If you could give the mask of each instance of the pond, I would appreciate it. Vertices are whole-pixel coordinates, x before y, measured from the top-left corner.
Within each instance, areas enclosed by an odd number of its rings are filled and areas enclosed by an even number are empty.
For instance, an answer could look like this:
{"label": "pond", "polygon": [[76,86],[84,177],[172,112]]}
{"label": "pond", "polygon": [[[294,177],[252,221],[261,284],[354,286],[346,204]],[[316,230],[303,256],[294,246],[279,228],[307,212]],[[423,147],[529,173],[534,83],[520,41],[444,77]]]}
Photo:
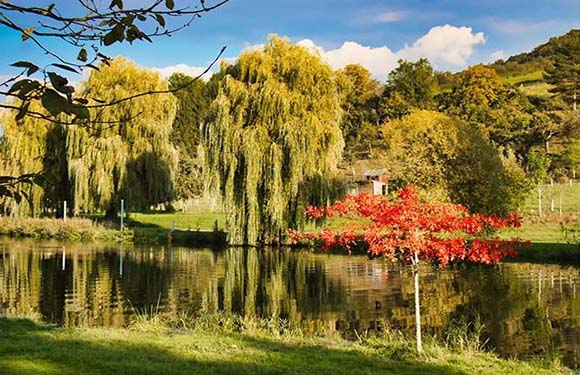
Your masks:
{"label": "pond", "polygon": [[[286,249],[251,249],[231,248],[218,250],[186,248],[115,246],[92,244],[66,244],[55,242],[0,240],[0,315],[35,316],[47,322],[65,326],[87,325],[120,327],[128,324],[136,312],[173,313],[225,310],[246,316],[286,319],[290,326],[309,331],[337,331],[347,337],[375,334],[389,328],[411,333],[414,325],[413,282],[411,269],[378,259],[370,260],[363,256],[334,255]],[[479,319],[485,328],[484,334],[488,347],[505,357],[532,358],[558,358],[572,368],[580,368],[580,267],[568,265],[546,265],[522,263],[506,263],[493,266],[457,266],[439,269],[426,265],[421,268],[422,319],[427,332],[442,337],[457,321]]]}

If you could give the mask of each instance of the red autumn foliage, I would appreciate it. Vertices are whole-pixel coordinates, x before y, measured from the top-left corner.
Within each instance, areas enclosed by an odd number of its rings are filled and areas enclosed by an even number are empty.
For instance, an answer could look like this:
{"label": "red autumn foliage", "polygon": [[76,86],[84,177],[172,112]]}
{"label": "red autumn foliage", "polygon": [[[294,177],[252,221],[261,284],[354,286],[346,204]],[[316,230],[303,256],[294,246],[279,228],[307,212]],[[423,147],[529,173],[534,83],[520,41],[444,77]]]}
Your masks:
{"label": "red autumn foliage", "polygon": [[317,219],[339,215],[356,214],[369,219],[367,224],[357,226],[351,225],[339,231],[327,228],[317,233],[302,233],[289,230],[288,235],[291,242],[308,241],[322,242],[324,251],[338,246],[350,252],[359,240],[368,245],[368,252],[374,256],[384,256],[391,259],[397,258],[410,262],[416,252],[420,260],[436,261],[442,267],[453,261],[465,261],[481,263],[496,263],[509,256],[516,256],[516,250],[524,245],[519,239],[504,241],[497,237],[487,238],[494,229],[520,226],[520,219],[516,214],[504,218],[469,213],[465,207],[455,204],[434,204],[421,202],[414,186],[400,191],[395,201],[390,201],[385,197],[366,194],[350,195],[332,205],[324,207],[307,206],[306,213],[310,218]]}

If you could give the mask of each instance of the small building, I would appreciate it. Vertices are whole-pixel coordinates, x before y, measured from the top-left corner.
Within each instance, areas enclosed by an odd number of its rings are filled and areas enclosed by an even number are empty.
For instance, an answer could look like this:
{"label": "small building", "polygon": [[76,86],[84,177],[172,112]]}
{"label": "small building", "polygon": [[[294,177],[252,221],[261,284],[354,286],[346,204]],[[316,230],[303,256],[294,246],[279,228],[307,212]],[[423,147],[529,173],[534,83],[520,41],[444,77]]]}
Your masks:
{"label": "small building", "polygon": [[377,169],[370,169],[363,172],[363,176],[366,181],[371,181],[371,187],[370,192],[374,195],[388,195],[388,177],[386,168],[379,168]]}

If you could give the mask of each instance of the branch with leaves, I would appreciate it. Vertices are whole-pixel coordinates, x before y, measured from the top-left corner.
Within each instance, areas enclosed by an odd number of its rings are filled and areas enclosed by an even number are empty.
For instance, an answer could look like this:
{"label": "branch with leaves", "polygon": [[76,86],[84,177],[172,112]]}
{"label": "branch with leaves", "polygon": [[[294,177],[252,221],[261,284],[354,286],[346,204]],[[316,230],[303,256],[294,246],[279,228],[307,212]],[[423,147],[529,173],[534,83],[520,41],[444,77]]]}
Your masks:
{"label": "branch with leaves", "polygon": [[[22,119],[25,115],[54,121],[55,117],[62,114],[70,115],[70,124],[87,124],[91,117],[90,108],[101,108],[114,105],[146,95],[168,93],[187,87],[211,69],[223,54],[225,47],[221,49],[217,56],[202,74],[193,78],[182,87],[162,92],[145,92],[119,99],[109,103],[99,99],[75,95],[75,89],[63,75],[65,72],[79,74],[87,69],[99,70],[99,64],[109,65],[111,59],[101,51],[103,47],[111,46],[116,43],[143,41],[152,42],[154,37],[169,36],[189,26],[197,18],[226,4],[229,0],[214,1],[201,0],[195,5],[177,7],[174,0],[155,0],[146,5],[136,8],[126,8],[122,0],[112,0],[109,5],[93,0],[76,0],[76,9],[62,9],[53,3],[44,7],[24,6],[14,1],[0,0],[0,26],[19,32],[24,43],[32,43],[54,61],[43,66],[36,61],[18,61],[10,65],[23,70],[0,84],[0,94],[9,98],[9,103],[0,104],[0,108],[16,111],[16,119]],[[76,50],[76,59],[69,59],[61,53],[48,47],[46,40],[55,39]],[[30,104],[35,101],[40,102],[47,114],[30,110]]]}

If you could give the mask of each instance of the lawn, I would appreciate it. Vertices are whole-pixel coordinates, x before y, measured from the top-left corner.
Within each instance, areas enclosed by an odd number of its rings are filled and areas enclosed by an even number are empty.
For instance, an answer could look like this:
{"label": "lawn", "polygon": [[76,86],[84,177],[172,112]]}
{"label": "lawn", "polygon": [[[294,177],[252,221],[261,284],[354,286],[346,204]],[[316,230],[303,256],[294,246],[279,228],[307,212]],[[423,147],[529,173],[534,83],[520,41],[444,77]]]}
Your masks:
{"label": "lawn", "polygon": [[533,82],[541,81],[544,79],[544,75],[543,71],[539,70],[541,71],[537,71],[526,74],[515,76],[509,77],[505,79],[511,84],[514,85],[522,84],[520,83]]}
{"label": "lawn", "polygon": [[294,336],[230,333],[211,333],[196,331],[137,331],[126,329],[84,328],[51,328],[26,320],[0,319],[0,374],[15,375],[100,375],[121,374],[125,375],[248,374],[256,375],[265,374],[430,374],[453,375],[488,374],[540,375],[545,374],[573,374],[569,370],[523,362],[502,360],[492,354],[473,351],[459,353],[439,346],[427,344],[425,355],[415,355],[410,342],[375,340],[348,342],[339,338],[302,338]]}
{"label": "lawn", "polygon": [[223,230],[225,226],[225,214],[220,212],[200,211],[192,212],[157,213],[130,213],[128,226],[151,227],[170,229],[173,222],[176,229],[185,230],[212,230],[216,228]]}

